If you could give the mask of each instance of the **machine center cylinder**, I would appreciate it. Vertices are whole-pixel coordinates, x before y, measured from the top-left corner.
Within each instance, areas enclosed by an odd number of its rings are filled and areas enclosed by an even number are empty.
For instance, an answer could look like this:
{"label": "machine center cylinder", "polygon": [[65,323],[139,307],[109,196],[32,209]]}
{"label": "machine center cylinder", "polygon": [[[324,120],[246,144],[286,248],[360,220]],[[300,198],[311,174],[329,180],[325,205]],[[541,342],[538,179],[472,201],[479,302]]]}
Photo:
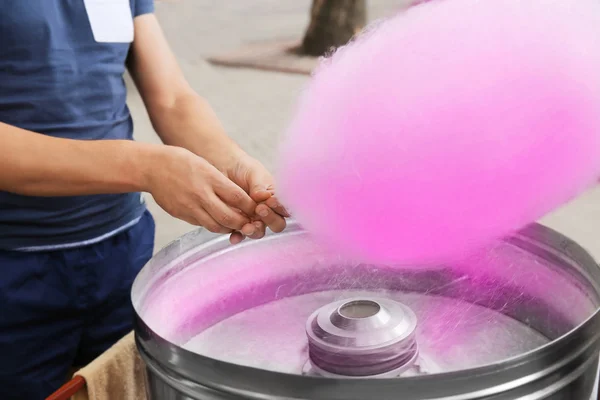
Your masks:
{"label": "machine center cylinder", "polygon": [[418,357],[418,351],[415,332],[417,323],[416,315],[406,305],[387,299],[354,298],[331,303],[315,311],[309,318],[306,327],[311,365],[317,370],[326,374],[353,377],[361,377],[400,373],[410,367]]}

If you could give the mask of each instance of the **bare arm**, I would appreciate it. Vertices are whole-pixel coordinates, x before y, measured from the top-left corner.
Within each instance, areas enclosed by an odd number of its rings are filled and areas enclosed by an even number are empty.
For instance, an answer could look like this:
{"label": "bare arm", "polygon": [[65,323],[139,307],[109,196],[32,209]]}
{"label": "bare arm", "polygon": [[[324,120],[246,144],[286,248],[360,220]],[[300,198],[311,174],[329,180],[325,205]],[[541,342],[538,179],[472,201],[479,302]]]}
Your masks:
{"label": "bare arm", "polygon": [[151,160],[159,154],[159,146],[141,144],[128,141],[85,141],[54,138],[0,123],[0,190],[26,195],[39,196],[60,196],[111,193],[120,193],[146,190],[149,172],[152,164]]}
{"label": "bare arm", "polygon": [[260,162],[247,155],[235,142],[228,137],[214,112],[208,103],[192,89],[186,80],[167,42],[155,16],[150,14],[141,16],[135,19],[135,39],[128,64],[129,70],[144,101],[154,128],[164,143],[184,148],[205,159],[247,193],[253,201],[259,204],[253,212],[243,211],[254,221],[242,227],[241,233],[235,233],[232,237],[232,242],[237,242],[245,236],[258,239],[264,235],[265,225],[275,232],[281,232],[285,227],[285,217],[290,216],[274,195],[275,191],[273,178]]}
{"label": "bare arm", "polygon": [[155,130],[164,143],[185,148],[202,157],[222,171],[237,158],[246,154],[229,138],[210,105],[189,86],[165,38],[161,28],[155,16],[149,13],[135,19],[135,39],[128,64],[129,70],[143,99]]}
{"label": "bare arm", "polygon": [[204,226],[214,232],[230,232],[234,229],[240,229],[248,220],[239,214],[231,212],[215,201],[218,195],[242,211],[251,212],[256,205],[244,192],[203,159],[186,150],[177,147],[139,143],[125,140],[86,141],[54,138],[0,123],[0,190],[31,196],[59,196],[120,193],[143,191],[150,192],[161,206],[172,215],[191,223]]}

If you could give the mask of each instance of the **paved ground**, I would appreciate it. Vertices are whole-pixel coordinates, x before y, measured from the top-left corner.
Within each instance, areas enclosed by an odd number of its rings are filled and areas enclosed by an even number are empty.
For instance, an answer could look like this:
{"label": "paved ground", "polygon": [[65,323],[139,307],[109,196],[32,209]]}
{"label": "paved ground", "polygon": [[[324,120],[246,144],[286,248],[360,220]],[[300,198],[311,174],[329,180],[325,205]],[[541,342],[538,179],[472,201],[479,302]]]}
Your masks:
{"label": "paved ground", "polygon": [[[231,135],[250,153],[261,160],[269,167],[273,166],[278,135],[283,131],[298,93],[307,78],[302,76],[238,69],[227,69],[211,66],[204,61],[206,57],[225,51],[233,50],[245,43],[264,40],[296,38],[301,36],[307,24],[310,0],[255,0],[233,1],[203,0],[171,0],[170,2],[157,4],[157,14],[190,82],[197,91],[210,100]],[[600,189],[591,192],[545,219],[544,222],[572,237],[600,257]],[[157,219],[157,249],[170,241],[193,228],[168,216],[153,203],[149,197],[150,206]],[[149,124],[138,94],[132,91],[130,97],[130,104],[136,124],[136,137],[143,141],[158,141]],[[369,0],[371,18],[377,18],[390,13],[402,6],[405,0]]]}

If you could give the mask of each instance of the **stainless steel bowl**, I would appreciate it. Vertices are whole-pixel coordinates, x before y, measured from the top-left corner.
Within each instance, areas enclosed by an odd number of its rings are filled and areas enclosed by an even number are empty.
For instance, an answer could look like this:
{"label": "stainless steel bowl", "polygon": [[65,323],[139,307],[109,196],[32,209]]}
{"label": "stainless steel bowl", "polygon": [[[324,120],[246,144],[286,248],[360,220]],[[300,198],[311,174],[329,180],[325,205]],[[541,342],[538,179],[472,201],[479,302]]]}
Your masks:
{"label": "stainless steel bowl", "polygon": [[145,267],[135,281],[131,296],[137,313],[136,334],[138,348],[146,365],[150,399],[286,399],[377,400],[558,399],[579,400],[596,399],[600,340],[600,268],[580,246],[556,232],[536,224],[454,265],[432,267],[378,266],[353,263],[329,253],[293,222],[286,232],[235,246],[229,245],[228,238],[201,231],[189,233],[160,251]]}

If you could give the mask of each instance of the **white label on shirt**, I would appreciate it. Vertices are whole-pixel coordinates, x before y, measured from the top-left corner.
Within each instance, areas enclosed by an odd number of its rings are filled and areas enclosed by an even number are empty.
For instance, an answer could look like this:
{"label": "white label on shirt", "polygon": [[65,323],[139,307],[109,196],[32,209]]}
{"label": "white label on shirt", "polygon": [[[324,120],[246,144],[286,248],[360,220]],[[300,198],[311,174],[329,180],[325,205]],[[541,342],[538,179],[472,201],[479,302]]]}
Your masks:
{"label": "white label on shirt", "polygon": [[129,43],[133,42],[134,34],[134,28],[132,15],[129,0],[84,0],[85,6],[95,41],[101,43]]}

